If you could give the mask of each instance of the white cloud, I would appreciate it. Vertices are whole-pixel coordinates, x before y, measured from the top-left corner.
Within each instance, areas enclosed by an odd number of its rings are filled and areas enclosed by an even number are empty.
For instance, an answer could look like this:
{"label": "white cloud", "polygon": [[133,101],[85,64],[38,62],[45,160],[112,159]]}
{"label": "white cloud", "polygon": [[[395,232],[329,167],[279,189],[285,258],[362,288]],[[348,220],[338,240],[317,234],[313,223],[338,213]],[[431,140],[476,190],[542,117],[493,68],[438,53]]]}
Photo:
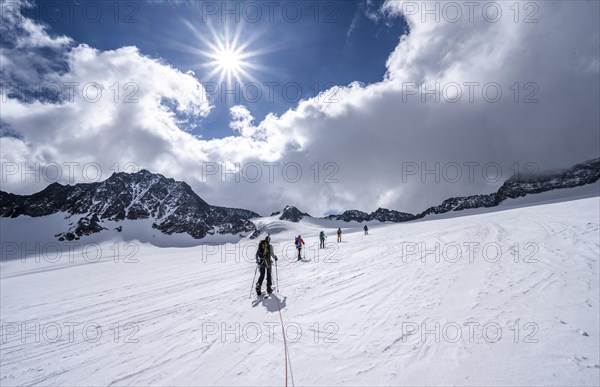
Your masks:
{"label": "white cloud", "polygon": [[241,105],[237,105],[230,108],[230,112],[232,120],[230,123],[230,127],[235,131],[240,133],[244,137],[253,138],[257,140],[265,140],[264,131],[258,128],[253,125],[254,118],[250,112],[245,106]]}
{"label": "white cloud", "polygon": [[[465,15],[457,23],[422,21],[422,14],[404,15],[410,23],[410,36],[404,37],[388,58],[386,79],[372,85],[353,84],[302,102],[279,117],[271,115],[256,124],[247,105],[231,107],[231,128],[239,135],[204,141],[181,130],[178,114],[206,117],[211,111],[203,89],[194,77],[144,55],[132,46],[112,51],[100,51],[84,45],[71,48],[66,58],[70,70],[62,75],[45,76],[64,82],[102,81],[108,94],[113,83],[136,82],[138,103],[125,104],[107,100],[92,105],[79,96],[71,104],[25,103],[10,98],[2,107],[2,120],[23,135],[23,139],[1,139],[2,161],[33,162],[97,161],[104,167],[131,161],[143,167],[188,182],[209,203],[242,207],[266,213],[290,203],[316,215],[331,209],[357,209],[371,211],[380,206],[406,211],[419,211],[450,196],[492,192],[502,181],[494,183],[482,178],[482,166],[492,162],[502,166],[504,179],[516,163],[536,162],[542,169],[565,166],[599,155],[598,85],[599,81],[599,26],[597,2],[539,2],[538,23],[515,22],[508,3],[501,3],[504,17],[494,24],[478,16],[471,23]],[[206,180],[205,167],[208,163],[239,162],[242,167],[256,163],[262,166],[263,179],[257,184],[229,175]],[[430,94],[424,104],[418,95],[407,94],[407,87],[425,82],[431,89],[439,82],[440,88],[455,83],[462,86],[463,97],[459,103],[434,102]],[[403,176],[402,166],[407,164],[430,167],[458,164],[464,176],[456,183],[429,175]],[[481,85],[493,83],[499,84],[504,95],[495,104],[483,100]],[[282,169],[295,163],[302,167],[303,178],[297,183],[282,177]],[[8,191],[23,192],[35,189],[12,178],[6,186]],[[389,1],[384,8],[388,15],[400,15],[405,2]],[[469,103],[465,82],[479,82],[473,103]],[[274,181],[267,180],[268,162],[276,162]],[[468,162],[476,162],[474,181],[469,182]],[[522,103],[533,91],[539,103]],[[514,102],[514,83],[519,84],[518,102]],[[16,71],[17,62],[9,64],[9,71]],[[175,103],[164,106],[164,98]]]}
{"label": "white cloud", "polygon": [[20,48],[30,49],[38,47],[55,48],[61,48],[72,43],[71,38],[64,36],[51,36],[48,32],[46,26],[39,24],[28,18],[22,16],[21,11],[23,9],[35,8],[33,1],[21,0],[23,1],[14,0],[16,1],[7,1],[2,3],[2,26],[0,26],[0,31],[5,35],[7,40],[13,39],[16,46]]}
{"label": "white cloud", "polygon": [[22,48],[45,47],[59,48],[65,46],[73,42],[70,38],[65,36],[51,37],[48,33],[45,27],[32,21],[31,19],[23,18],[21,26],[22,25],[25,33],[19,36],[17,40],[17,47]]}

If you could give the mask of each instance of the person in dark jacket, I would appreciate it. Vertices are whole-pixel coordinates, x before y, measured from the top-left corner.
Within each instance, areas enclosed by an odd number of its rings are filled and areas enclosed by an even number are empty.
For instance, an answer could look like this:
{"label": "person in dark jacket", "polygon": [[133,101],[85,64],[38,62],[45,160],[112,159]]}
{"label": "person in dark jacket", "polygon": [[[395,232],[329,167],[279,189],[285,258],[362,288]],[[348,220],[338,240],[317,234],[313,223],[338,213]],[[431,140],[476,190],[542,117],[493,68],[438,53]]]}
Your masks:
{"label": "person in dark jacket", "polygon": [[263,281],[266,274],[267,282],[267,293],[270,294],[272,293],[272,278],[271,269],[273,261],[270,259],[273,258],[276,262],[278,259],[274,252],[273,247],[270,243],[270,238],[268,235],[264,240],[260,242],[256,255],[256,262],[258,266],[260,271],[260,275],[257,283],[256,284],[256,292],[259,297],[261,294],[261,289]]}
{"label": "person in dark jacket", "polygon": [[364,229],[363,227],[365,235],[368,235],[368,227],[365,223]]}
{"label": "person in dark jacket", "polygon": [[320,236],[319,234],[320,242],[320,248],[324,249],[325,247],[325,239],[327,238],[324,232],[325,231],[320,231]]}

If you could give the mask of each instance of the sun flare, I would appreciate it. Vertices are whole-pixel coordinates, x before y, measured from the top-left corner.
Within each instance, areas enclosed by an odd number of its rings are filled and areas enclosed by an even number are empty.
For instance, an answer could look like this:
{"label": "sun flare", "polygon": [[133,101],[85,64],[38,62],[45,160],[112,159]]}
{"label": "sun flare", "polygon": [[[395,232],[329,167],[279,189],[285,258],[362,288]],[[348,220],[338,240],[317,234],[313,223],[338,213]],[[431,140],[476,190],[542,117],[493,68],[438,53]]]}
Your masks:
{"label": "sun flare", "polygon": [[232,50],[223,50],[215,53],[215,59],[218,65],[222,70],[236,74],[243,68],[243,62],[240,53]]}
{"label": "sun flare", "polygon": [[263,45],[257,46],[265,32],[243,33],[241,25],[237,26],[233,32],[226,25],[221,31],[209,23],[202,32],[188,21],[183,22],[198,41],[198,45],[193,47],[179,44],[178,48],[197,55],[203,59],[194,66],[204,70],[202,78],[206,81],[224,83],[226,88],[233,88],[234,84],[259,83],[256,77],[257,73],[274,73],[274,69],[262,63],[261,56],[273,52],[279,49],[277,45]]}
{"label": "sun flare", "polygon": [[252,78],[248,70],[256,68],[247,59],[255,55],[251,52],[247,51],[245,44],[237,45],[237,39],[232,41],[217,41],[217,44],[209,46],[209,51],[204,54],[209,60],[204,65],[211,69],[209,76],[217,75],[219,78],[219,82],[226,80],[228,84],[234,81],[239,82]]}

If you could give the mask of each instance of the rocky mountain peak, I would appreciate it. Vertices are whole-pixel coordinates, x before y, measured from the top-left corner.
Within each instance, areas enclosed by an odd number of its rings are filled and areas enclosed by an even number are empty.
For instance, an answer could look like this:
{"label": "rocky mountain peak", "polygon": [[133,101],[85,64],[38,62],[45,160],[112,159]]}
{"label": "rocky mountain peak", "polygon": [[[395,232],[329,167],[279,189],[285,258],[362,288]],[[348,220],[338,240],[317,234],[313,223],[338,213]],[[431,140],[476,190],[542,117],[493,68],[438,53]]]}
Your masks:
{"label": "rocky mountain peak", "polygon": [[302,212],[295,207],[290,205],[287,205],[284,209],[279,217],[280,220],[287,220],[293,222],[299,222],[302,218],[307,217],[311,217],[309,214]]}
{"label": "rocky mountain peak", "polygon": [[57,183],[51,184],[43,190],[32,195],[23,196],[4,193],[0,194],[0,216],[11,217],[26,215],[34,217],[49,215],[60,212],[67,212],[71,218],[76,218],[69,229],[56,237],[74,239],[104,230],[102,222],[109,221],[152,219],[152,227],[166,234],[186,233],[197,239],[216,233],[227,234],[246,234],[254,231],[256,226],[248,219],[260,216],[252,211],[212,206],[200,198],[187,183],[182,182],[143,170],[133,173],[114,173],[106,181],[63,186]]}

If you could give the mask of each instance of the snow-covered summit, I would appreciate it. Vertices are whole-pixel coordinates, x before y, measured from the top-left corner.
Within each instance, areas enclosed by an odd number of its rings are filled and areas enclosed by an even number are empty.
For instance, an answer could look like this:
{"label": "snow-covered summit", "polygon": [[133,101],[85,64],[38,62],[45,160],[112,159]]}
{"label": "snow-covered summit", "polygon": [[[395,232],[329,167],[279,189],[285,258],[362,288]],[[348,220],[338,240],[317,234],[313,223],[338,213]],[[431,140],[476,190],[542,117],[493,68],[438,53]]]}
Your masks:
{"label": "snow-covered summit", "polygon": [[211,206],[199,197],[188,184],[144,170],[134,173],[115,173],[103,182],[66,185],[54,183],[39,192],[29,196],[16,195],[0,191],[0,217],[16,217],[23,215],[38,217],[67,212],[71,224],[69,229],[56,236],[60,239],[70,240],[106,230],[105,221],[117,222],[127,220],[152,219],[152,227],[165,234],[186,233],[197,239],[216,233],[229,234],[245,234],[255,230],[254,224],[247,219],[260,215],[247,210]]}
{"label": "snow-covered summit", "polygon": [[295,207],[290,205],[287,205],[282,212],[279,217],[280,220],[288,220],[292,222],[298,222],[305,217],[312,217],[307,213],[302,212]]}

